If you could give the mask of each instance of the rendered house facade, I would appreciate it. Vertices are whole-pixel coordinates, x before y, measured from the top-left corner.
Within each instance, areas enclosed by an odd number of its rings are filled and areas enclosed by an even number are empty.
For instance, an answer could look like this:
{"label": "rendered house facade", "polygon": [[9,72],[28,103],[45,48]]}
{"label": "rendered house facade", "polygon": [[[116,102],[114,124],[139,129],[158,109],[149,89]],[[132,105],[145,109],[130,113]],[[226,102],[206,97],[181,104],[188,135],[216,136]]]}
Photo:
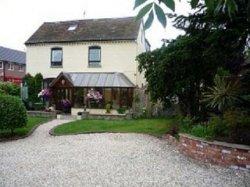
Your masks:
{"label": "rendered house facade", "polygon": [[26,41],[27,53],[27,72],[33,75],[40,72],[44,76],[45,86],[50,86],[53,91],[53,96],[55,104],[59,106],[58,102],[62,99],[67,98],[75,105],[81,106],[86,105],[85,96],[89,90],[98,90],[103,95],[102,108],[106,102],[111,102],[118,106],[131,106],[131,102],[133,93],[133,88],[145,85],[145,80],[143,75],[138,72],[138,64],[135,59],[137,55],[148,50],[150,46],[146,39],[143,27],[143,23],[139,21],[135,21],[134,17],[116,18],[94,19],[45,23]]}
{"label": "rendered house facade", "polygon": [[20,51],[0,46],[0,81],[11,82],[16,84],[20,84],[21,83],[26,71],[26,56],[25,52]]}

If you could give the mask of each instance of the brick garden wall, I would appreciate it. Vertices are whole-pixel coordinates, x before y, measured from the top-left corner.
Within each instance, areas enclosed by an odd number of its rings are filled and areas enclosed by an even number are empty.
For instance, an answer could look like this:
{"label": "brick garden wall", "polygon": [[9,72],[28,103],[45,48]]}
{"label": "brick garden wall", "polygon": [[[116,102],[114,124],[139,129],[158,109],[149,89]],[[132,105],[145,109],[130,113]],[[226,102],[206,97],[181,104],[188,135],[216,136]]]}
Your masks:
{"label": "brick garden wall", "polygon": [[250,147],[248,146],[228,143],[215,141],[212,142],[203,140],[199,138],[193,137],[189,135],[184,134],[180,134],[179,142],[173,136],[169,135],[165,136],[169,143],[177,147],[180,152],[194,159],[202,161],[208,163],[215,164],[236,169],[250,170]]}

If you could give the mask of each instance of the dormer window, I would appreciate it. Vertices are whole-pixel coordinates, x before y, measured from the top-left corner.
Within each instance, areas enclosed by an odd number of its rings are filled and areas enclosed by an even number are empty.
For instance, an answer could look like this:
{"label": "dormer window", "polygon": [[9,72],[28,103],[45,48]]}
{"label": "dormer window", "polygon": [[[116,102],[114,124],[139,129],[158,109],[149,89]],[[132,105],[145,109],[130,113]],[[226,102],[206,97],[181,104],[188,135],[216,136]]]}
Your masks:
{"label": "dormer window", "polygon": [[100,66],[101,62],[101,47],[99,46],[90,46],[89,49],[89,66],[92,67],[96,67]]}
{"label": "dormer window", "polygon": [[71,25],[70,27],[69,25],[68,31],[72,31],[76,30],[77,26],[78,25]]}
{"label": "dormer window", "polygon": [[51,51],[51,66],[54,67],[58,67],[62,66],[63,57],[63,53],[62,48],[52,48]]}

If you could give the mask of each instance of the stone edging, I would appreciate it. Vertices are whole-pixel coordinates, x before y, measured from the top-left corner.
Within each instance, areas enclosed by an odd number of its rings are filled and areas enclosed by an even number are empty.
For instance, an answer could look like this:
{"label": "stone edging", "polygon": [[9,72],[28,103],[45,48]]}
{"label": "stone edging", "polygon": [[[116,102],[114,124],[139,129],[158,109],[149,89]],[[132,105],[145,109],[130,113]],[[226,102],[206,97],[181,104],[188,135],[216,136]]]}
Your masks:
{"label": "stone edging", "polygon": [[39,123],[32,128],[28,133],[22,136],[15,137],[9,138],[0,139],[0,143],[1,142],[5,143],[3,142],[8,142],[12,141],[26,138],[32,134],[39,126],[45,123],[47,123],[55,119],[51,118],[47,120],[47,121]]}
{"label": "stone edging", "polygon": [[208,163],[215,164],[222,166],[229,167],[235,169],[250,170],[250,147],[246,145],[232,144],[224,142],[214,141],[207,141],[200,138],[194,137],[190,135],[184,134],[180,134],[179,140],[168,134],[163,137],[167,139],[170,144],[176,146],[179,151],[185,155],[194,159]]}

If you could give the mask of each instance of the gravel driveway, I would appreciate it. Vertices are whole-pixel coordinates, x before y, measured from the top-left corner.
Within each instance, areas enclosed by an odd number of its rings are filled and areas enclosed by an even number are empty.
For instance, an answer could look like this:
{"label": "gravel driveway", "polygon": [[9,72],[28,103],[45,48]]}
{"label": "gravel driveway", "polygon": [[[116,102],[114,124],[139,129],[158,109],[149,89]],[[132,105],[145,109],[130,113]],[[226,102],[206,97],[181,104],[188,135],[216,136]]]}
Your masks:
{"label": "gravel driveway", "polygon": [[189,159],[175,151],[168,145],[165,140],[158,139],[147,135],[135,134],[92,134],[52,137],[47,133],[51,128],[59,124],[69,122],[66,120],[54,120],[41,126],[28,138],[10,142],[0,143],[0,186],[105,186],[205,186],[220,186],[250,186],[250,173],[243,171],[237,171],[214,166],[209,166],[197,163]]}

